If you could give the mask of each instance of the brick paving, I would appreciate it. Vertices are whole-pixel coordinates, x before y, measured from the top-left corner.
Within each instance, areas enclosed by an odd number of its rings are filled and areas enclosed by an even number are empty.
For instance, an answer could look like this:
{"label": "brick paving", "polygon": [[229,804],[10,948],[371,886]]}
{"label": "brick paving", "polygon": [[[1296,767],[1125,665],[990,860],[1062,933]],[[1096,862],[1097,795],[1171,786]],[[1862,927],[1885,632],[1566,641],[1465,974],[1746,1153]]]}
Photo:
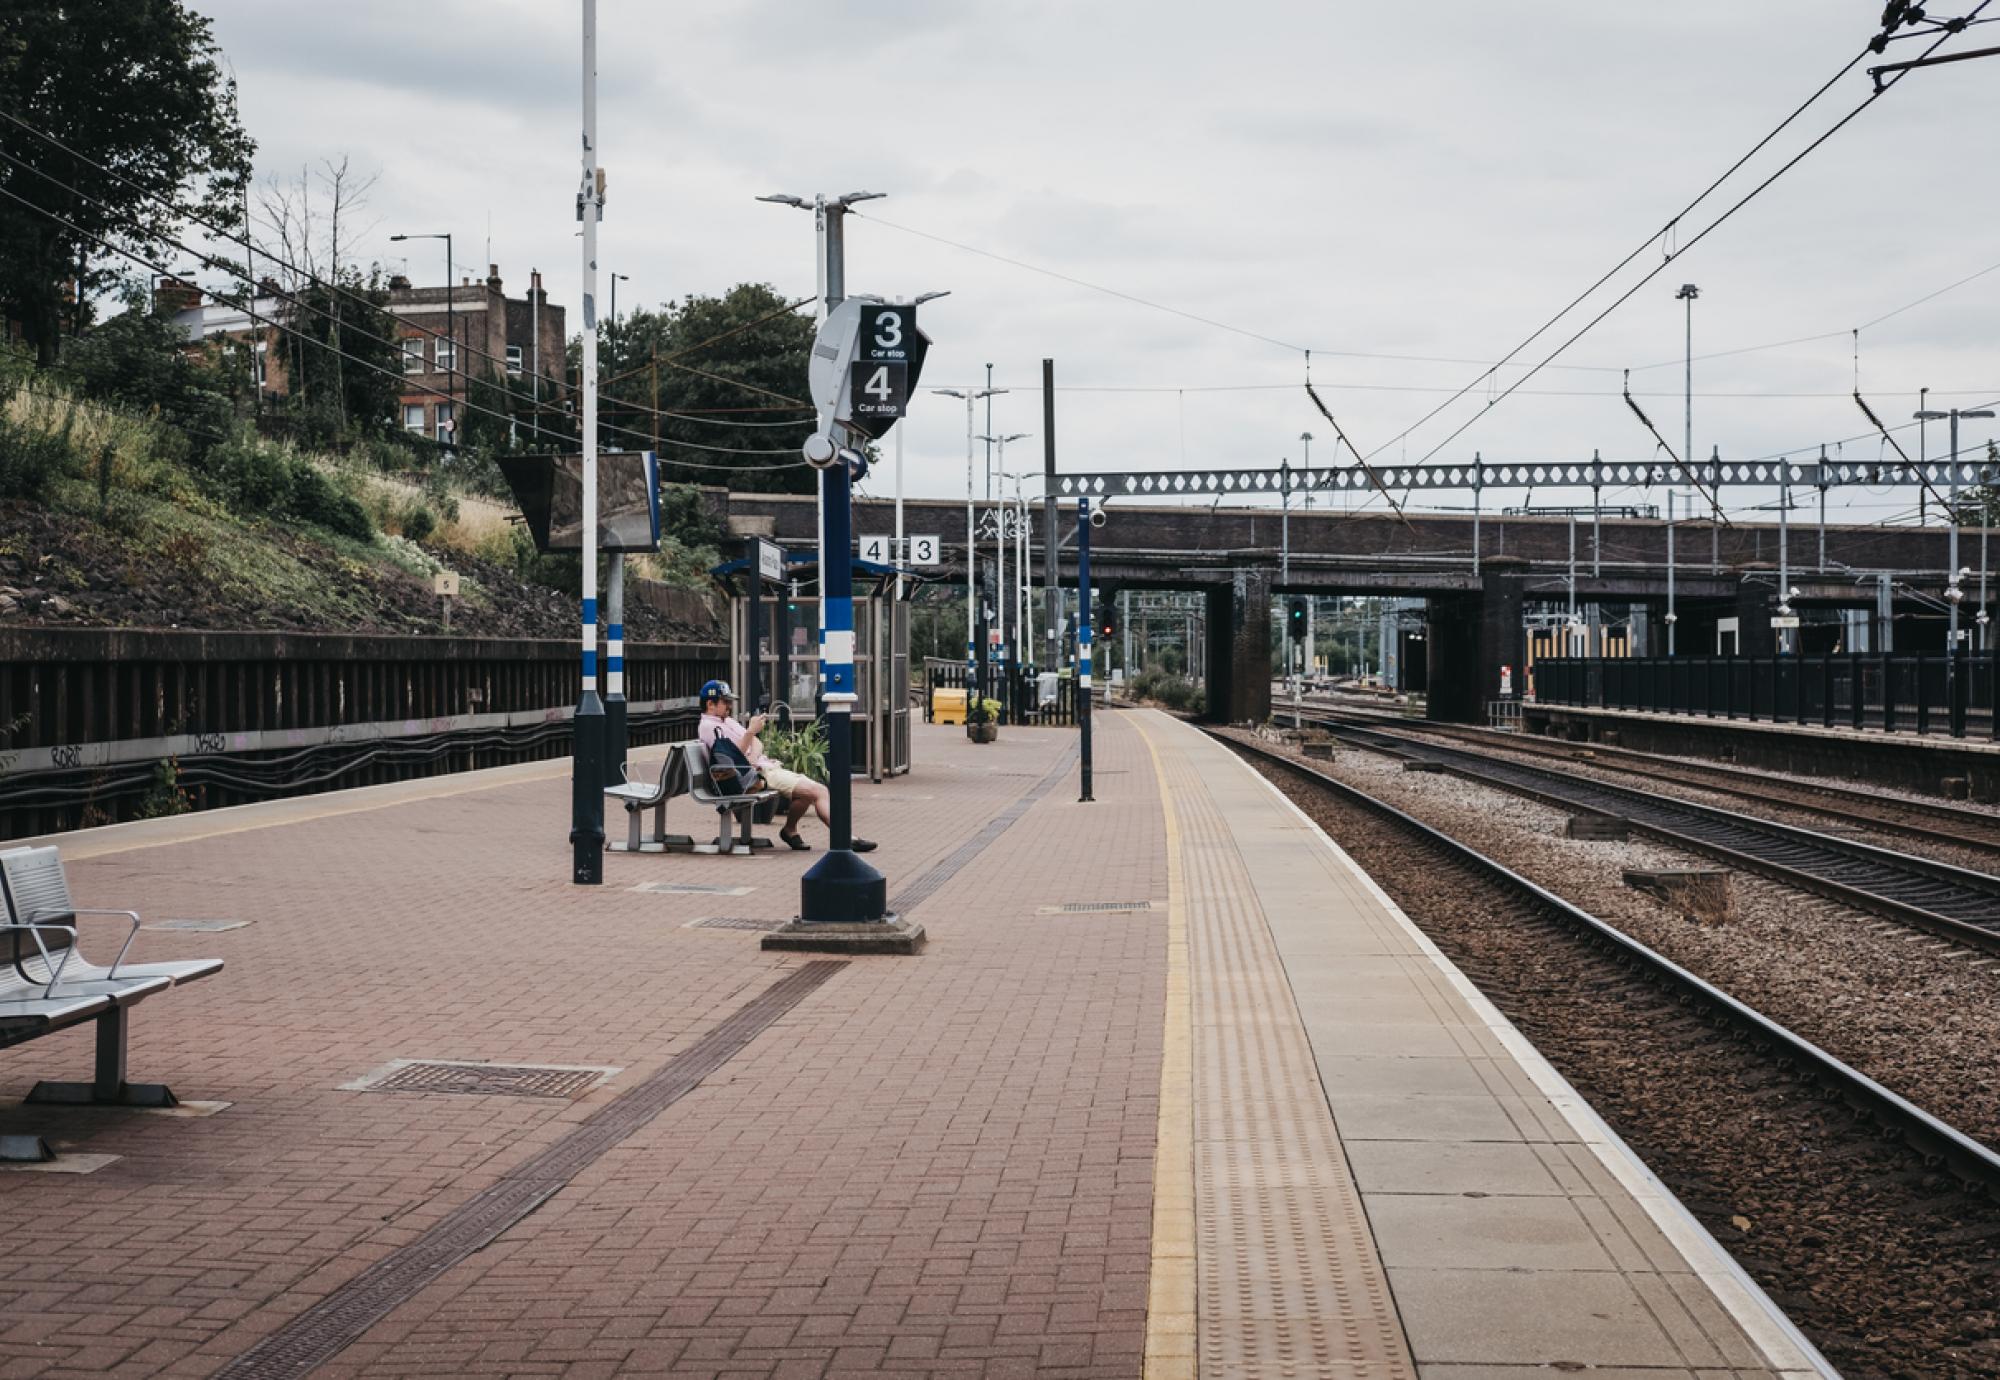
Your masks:
{"label": "brick paving", "polygon": [[[72,1150],[120,1157],[90,1176],[0,1173],[0,1378],[211,1373],[631,1089],[802,960],[759,953],[754,931],[685,929],[698,916],[789,917],[809,855],[607,857],[605,888],[568,885],[567,782],[560,763],[367,795],[350,793],[66,839],[80,901],[139,906],[148,916],[249,919],[226,934],[145,932],[141,957],[222,956],[225,973],[136,1008],[132,1075],[231,1106],[207,1118],[15,1107],[34,1079],[87,1072],[90,1035],[72,1031],[0,1053],[0,1131],[41,1129]],[[922,958],[854,960],[694,1091],[610,1150],[524,1221],[417,1293],[319,1374],[808,1376],[843,1373],[1135,1376],[1143,1344],[1166,955],[1163,913],[1038,914],[1064,902],[1165,900],[1164,831],[1150,763],[1137,733],[1110,714],[1099,720],[1097,804],[1075,804],[1074,777],[1061,781],[917,910],[932,939]],[[857,817],[895,894],[1036,785],[1074,735],[1014,729],[980,749],[951,729],[920,729],[915,775],[856,791]],[[343,1087],[399,1057],[614,1066],[622,1071],[580,1100],[355,1092]],[[742,896],[632,890],[646,881],[753,886]],[[700,831],[687,809],[669,827]]]}

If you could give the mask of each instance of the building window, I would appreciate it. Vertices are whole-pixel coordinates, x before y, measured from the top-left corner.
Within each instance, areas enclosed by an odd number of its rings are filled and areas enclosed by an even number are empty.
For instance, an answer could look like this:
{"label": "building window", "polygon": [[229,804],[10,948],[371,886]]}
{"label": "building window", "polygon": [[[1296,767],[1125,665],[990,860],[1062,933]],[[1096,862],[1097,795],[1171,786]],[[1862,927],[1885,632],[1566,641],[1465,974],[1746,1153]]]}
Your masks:
{"label": "building window", "polygon": [[455,441],[455,406],[451,403],[439,403],[436,408],[437,422],[437,438],[440,442],[449,443]]}
{"label": "building window", "polygon": [[425,362],[424,342],[422,337],[404,339],[403,344],[403,369],[406,374],[415,374],[424,372]]}
{"label": "building window", "polygon": [[506,346],[505,351],[506,370],[509,375],[517,377],[521,375],[523,368],[523,347],[511,344]]}
{"label": "building window", "polygon": [[455,344],[450,338],[439,338],[435,345],[435,367],[437,372],[451,372],[455,366]]}
{"label": "building window", "polygon": [[253,353],[256,387],[261,391],[268,387],[268,346],[266,342],[260,341],[255,344]]}
{"label": "building window", "polygon": [[406,430],[422,435],[426,429],[425,407],[421,404],[405,404],[403,408],[403,417]]}

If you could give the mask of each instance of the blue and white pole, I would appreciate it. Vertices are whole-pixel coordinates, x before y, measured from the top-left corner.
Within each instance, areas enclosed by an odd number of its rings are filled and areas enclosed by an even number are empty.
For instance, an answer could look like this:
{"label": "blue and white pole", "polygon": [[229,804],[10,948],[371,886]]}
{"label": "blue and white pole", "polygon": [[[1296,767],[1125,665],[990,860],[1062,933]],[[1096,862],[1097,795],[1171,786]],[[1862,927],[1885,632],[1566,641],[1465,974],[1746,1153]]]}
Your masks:
{"label": "blue and white pole", "polygon": [[886,879],[853,851],[852,808],[852,712],[857,700],[851,558],[851,483],[866,470],[865,461],[855,450],[842,447],[833,465],[820,471],[825,521],[820,563],[822,591],[820,654],[828,733],[829,848],[801,878],[801,920],[813,922],[851,924],[883,921],[887,913]]}
{"label": "blue and white pole", "polygon": [[607,580],[604,751],[606,783],[623,781],[628,755],[628,709],[624,683],[623,629],[625,570],[626,560],[622,553],[613,553],[607,558],[608,576]]}
{"label": "blue and white pole", "polygon": [[1081,778],[1080,802],[1092,802],[1092,663],[1093,619],[1091,607],[1090,546],[1090,499],[1081,497],[1078,508],[1078,565],[1079,599],[1077,654],[1077,711],[1080,730]]}
{"label": "blue and white pole", "polygon": [[581,696],[573,718],[572,832],[573,882],[590,886],[603,883],[604,707],[598,693],[596,657],[598,500],[597,477],[597,359],[594,297],[597,263],[597,229],[602,207],[596,168],[596,0],[582,0],[582,176],[578,194],[578,211],[582,224],[582,456],[581,471],[583,531],[580,655],[581,665]]}

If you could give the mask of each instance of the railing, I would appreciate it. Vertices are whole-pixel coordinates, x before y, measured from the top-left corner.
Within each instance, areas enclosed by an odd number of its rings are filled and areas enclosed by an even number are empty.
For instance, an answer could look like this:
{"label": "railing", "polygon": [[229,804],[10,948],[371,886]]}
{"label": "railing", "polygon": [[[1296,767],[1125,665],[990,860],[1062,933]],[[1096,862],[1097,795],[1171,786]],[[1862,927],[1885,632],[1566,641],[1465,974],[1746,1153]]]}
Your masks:
{"label": "railing", "polygon": [[1996,715],[1996,656],[1940,653],[1863,653],[1758,657],[1590,658],[1544,658],[1534,663],[1534,703],[1638,711],[1712,718],[1966,737],[1968,733],[2000,739],[2000,715]]}
{"label": "railing", "polygon": [[[1066,675],[1058,678],[1054,705],[1044,710],[1039,703],[1039,676],[1017,669],[1005,695],[995,693],[1000,687],[1001,671],[989,666],[989,697],[1002,701],[1002,722],[1018,725],[1073,725],[1076,721],[1075,679]],[[934,691],[940,688],[962,688],[967,680],[964,665],[926,659],[921,706],[925,722],[933,722],[932,705]]]}
{"label": "railing", "polygon": [[[0,838],[114,822],[149,813],[174,812],[567,755],[578,676],[575,646],[552,640],[11,628],[0,630]],[[632,745],[682,736],[693,726],[702,681],[726,673],[725,647],[691,644],[628,644],[624,653]]]}

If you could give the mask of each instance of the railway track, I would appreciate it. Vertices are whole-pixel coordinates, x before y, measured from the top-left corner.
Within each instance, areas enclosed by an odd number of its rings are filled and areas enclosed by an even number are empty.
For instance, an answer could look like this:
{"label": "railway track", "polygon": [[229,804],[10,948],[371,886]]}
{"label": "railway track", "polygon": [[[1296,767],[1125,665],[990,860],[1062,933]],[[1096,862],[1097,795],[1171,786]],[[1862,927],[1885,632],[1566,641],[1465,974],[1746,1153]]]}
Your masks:
{"label": "railway track", "polygon": [[[1408,732],[1443,737],[1557,761],[1587,761],[1593,766],[1751,801],[1816,814],[1841,824],[2000,856],[2000,814],[1941,801],[1905,801],[1851,787],[1808,781],[1722,764],[1693,764],[1636,750],[1595,744],[1574,744],[1461,725],[1420,722],[1397,723],[1386,714],[1378,720]],[[1376,719],[1365,706],[1321,705],[1323,712]]]}
{"label": "railway track", "polygon": [[1561,771],[1333,719],[1319,723],[1342,742],[1410,760],[1427,761],[1455,774],[1533,798],[1557,808],[1618,817],[1649,836],[1927,930],[1968,946],[2000,953],[2000,877],[1848,839]]}
{"label": "railway track", "polygon": [[[1633,1145],[1827,1353],[1850,1373],[1991,1374],[1990,1279],[2000,1263],[2000,1154],[1646,945],[1444,832],[1296,759],[1226,736],[1228,746],[1258,762],[1344,845]],[[1947,1164],[1958,1184],[1925,1167]]]}

